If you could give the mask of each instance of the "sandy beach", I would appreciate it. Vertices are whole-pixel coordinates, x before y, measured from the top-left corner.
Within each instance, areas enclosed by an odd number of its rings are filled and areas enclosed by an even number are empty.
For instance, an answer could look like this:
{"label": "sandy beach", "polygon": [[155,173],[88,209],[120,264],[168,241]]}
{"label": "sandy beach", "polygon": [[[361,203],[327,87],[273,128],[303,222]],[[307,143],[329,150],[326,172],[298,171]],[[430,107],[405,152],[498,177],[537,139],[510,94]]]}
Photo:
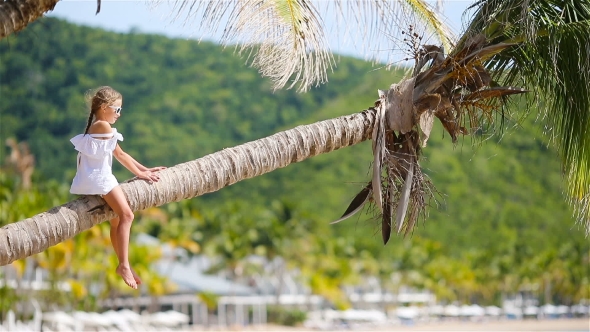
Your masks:
{"label": "sandy beach", "polygon": [[544,320],[508,320],[480,322],[446,322],[426,324],[418,324],[414,326],[398,326],[387,330],[392,331],[557,331],[590,331],[590,319],[566,319]]}
{"label": "sandy beach", "polygon": [[[590,319],[586,318],[580,319],[565,319],[543,320],[508,320],[477,322],[449,321],[426,323],[421,323],[410,326],[405,325],[383,326],[377,326],[369,329],[361,326],[345,329],[329,330],[332,331],[434,331],[516,331],[520,332],[531,331],[573,332],[590,331]],[[276,331],[313,332],[319,330],[308,329],[301,327],[291,327],[267,325],[265,326],[258,326],[245,329],[236,328],[231,330],[238,331],[242,330],[257,331]]]}

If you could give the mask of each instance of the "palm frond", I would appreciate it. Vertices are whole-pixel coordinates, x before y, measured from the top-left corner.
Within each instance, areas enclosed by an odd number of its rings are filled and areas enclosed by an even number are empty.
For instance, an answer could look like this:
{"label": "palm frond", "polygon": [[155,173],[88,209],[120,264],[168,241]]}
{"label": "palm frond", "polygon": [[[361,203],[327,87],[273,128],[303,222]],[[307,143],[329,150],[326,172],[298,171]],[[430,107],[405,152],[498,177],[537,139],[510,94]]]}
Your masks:
{"label": "palm frond", "polygon": [[364,51],[367,58],[379,58],[380,62],[385,58],[389,61],[396,62],[400,61],[399,54],[412,58],[415,49],[408,44],[406,39],[407,35],[402,34],[410,27],[422,37],[428,37],[424,40],[421,40],[420,44],[425,42],[429,39],[428,43],[442,45],[446,49],[451,49],[455,38],[451,30],[428,2],[423,0],[403,0],[399,1],[381,0],[344,0],[324,1],[318,0],[318,7],[322,13],[326,13],[326,17],[334,18],[332,28],[336,31],[335,35],[345,38],[337,41],[340,45],[351,45],[357,50]]}
{"label": "palm frond", "polygon": [[[273,82],[275,90],[285,87],[290,88],[298,84],[298,88],[302,91],[327,81],[327,74],[334,64],[328,41],[324,32],[326,28],[321,16],[335,18],[335,32],[349,31],[360,39],[362,44],[355,46],[374,49],[376,44],[378,49],[383,47],[383,40],[395,43],[401,40],[401,29],[415,23],[415,18],[446,47],[451,46],[452,35],[450,31],[425,0],[390,1],[386,0],[342,0],[338,1],[310,0],[176,0],[172,6],[173,16],[170,20],[175,21],[184,16],[187,26],[197,21],[202,33],[213,33],[222,32],[221,42],[226,45],[239,45],[238,50],[252,56],[251,63],[259,69],[262,75],[269,77]],[[163,0],[156,0],[157,4],[168,3]],[[323,11],[316,10],[321,7]]]}
{"label": "palm frond", "polygon": [[181,0],[174,3],[173,10],[176,14],[174,21],[184,14],[186,23],[190,23],[200,18],[200,27],[214,34],[222,27],[221,42],[226,45],[236,44],[240,53],[246,52],[251,58],[251,64],[259,69],[261,74],[271,79],[275,90],[286,86],[290,88],[299,83],[299,89],[303,90],[327,81],[327,73],[331,68],[333,61],[324,33],[321,19],[316,9],[310,1],[302,0],[235,0],[223,1],[211,0],[207,1]]}
{"label": "palm frond", "polygon": [[327,82],[327,71],[331,68],[332,60],[319,16],[312,4],[303,0],[275,0],[262,2],[259,8],[249,5],[241,8],[239,18],[239,27],[237,31],[244,29],[250,30],[253,39],[242,46],[242,50],[260,45],[253,61],[254,65],[260,69],[261,74],[270,78],[274,83],[275,90],[286,85],[290,88],[299,82],[300,90],[305,90],[311,86]]}
{"label": "palm frond", "polygon": [[[521,86],[533,92],[528,100],[528,109],[539,110],[539,117],[547,120],[547,133],[557,148],[562,160],[564,175],[567,181],[567,195],[575,210],[578,220],[586,225],[586,230],[590,233],[590,211],[589,207],[590,185],[590,77],[590,1],[536,0],[480,0],[475,5],[478,9],[467,31],[482,32],[493,44],[518,42],[521,46],[512,48],[496,55],[487,61],[486,66],[493,74],[493,79],[501,85]],[[468,37],[467,33],[458,44],[465,42]]]}
{"label": "palm frond", "polygon": [[366,203],[370,200],[372,184],[372,182],[368,182],[370,183],[362,189],[353,199],[346,210],[340,218],[330,223],[331,224],[335,224],[340,222],[350,217],[362,209]]}
{"label": "palm frond", "polygon": [[454,38],[449,28],[444,23],[429,4],[422,0],[407,0],[406,4],[411,10],[429,30],[436,34],[445,50],[450,50],[453,46],[453,40]]}

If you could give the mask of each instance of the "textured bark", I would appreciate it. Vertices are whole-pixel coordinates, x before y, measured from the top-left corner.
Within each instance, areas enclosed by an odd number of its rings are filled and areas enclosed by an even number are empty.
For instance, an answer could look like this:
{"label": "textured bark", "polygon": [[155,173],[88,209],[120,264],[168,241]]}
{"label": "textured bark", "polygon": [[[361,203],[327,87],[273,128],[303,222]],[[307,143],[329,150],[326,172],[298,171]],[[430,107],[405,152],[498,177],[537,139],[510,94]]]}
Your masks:
{"label": "textured bark", "polygon": [[30,23],[43,16],[47,12],[53,9],[59,0],[4,0],[0,2],[0,39],[1,39],[24,28]]}
{"label": "textured bark", "polygon": [[[261,175],[317,155],[360,143],[371,137],[375,116],[375,109],[371,108],[360,113],[319,122],[309,125],[301,126],[264,138],[208,155],[196,160],[177,165],[162,171],[160,181],[151,185],[142,180],[133,179],[121,185],[133,211],[140,210],[213,192],[242,180]],[[0,229],[0,265],[5,265],[22,258],[38,253],[79,233],[115,216],[113,212],[100,196],[83,196],[75,200],[27,219],[6,225]]]}

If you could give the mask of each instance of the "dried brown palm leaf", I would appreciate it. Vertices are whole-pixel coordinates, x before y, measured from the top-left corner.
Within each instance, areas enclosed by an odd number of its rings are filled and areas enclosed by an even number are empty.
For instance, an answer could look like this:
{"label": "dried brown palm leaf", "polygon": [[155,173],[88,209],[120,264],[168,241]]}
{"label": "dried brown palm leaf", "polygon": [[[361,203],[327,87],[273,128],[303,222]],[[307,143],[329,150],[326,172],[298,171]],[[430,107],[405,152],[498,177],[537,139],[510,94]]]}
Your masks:
{"label": "dried brown palm leaf", "polygon": [[446,59],[451,61],[454,60],[459,60],[467,58],[471,54],[484,47],[486,40],[485,36],[482,34],[478,34],[471,36],[469,40],[465,44],[466,46],[461,49],[455,51],[450,54]]}
{"label": "dried brown palm leaf", "polygon": [[381,107],[383,108],[385,117],[387,122],[387,129],[399,132],[403,134],[411,131],[415,123],[413,100],[414,93],[413,90],[415,83],[414,77],[401,82],[400,84],[392,84],[389,90],[386,91]]}
{"label": "dried brown palm leaf", "polygon": [[363,188],[353,199],[346,210],[340,218],[330,223],[331,224],[335,224],[340,222],[352,216],[361,210],[368,201],[370,200],[372,183],[369,181],[368,185]]}
{"label": "dried brown palm leaf", "polygon": [[393,197],[395,188],[392,185],[391,181],[388,182],[385,192],[383,210],[382,217],[381,215],[382,221],[381,227],[382,233],[382,237],[384,245],[389,241],[391,235],[392,227],[392,223],[393,211],[391,201]]}
{"label": "dried brown palm leaf", "polygon": [[472,91],[476,91],[482,88],[482,87],[489,86],[492,81],[490,74],[486,71],[484,67],[480,65],[474,65],[472,73],[472,81],[466,83],[467,90]]}
{"label": "dried brown palm leaf", "polygon": [[434,45],[423,45],[418,52],[416,62],[412,76],[417,76],[422,69],[428,62],[432,61],[432,65],[437,65],[441,64],[444,60],[444,52],[442,48]]}
{"label": "dried brown palm leaf", "polygon": [[500,43],[484,47],[475,51],[461,59],[458,64],[461,65],[465,65],[470,62],[476,60],[480,63],[490,58],[506,49],[507,48],[518,44],[512,43]]}
{"label": "dried brown palm leaf", "polygon": [[524,93],[529,91],[521,88],[511,87],[493,87],[491,88],[485,89],[473,92],[463,97],[463,103],[473,102],[488,99],[501,97],[515,94],[519,94]]}
{"label": "dried brown palm leaf", "polygon": [[[395,224],[397,234],[402,232],[406,235],[411,233],[418,220],[427,216],[427,207],[431,201],[436,202],[435,195],[437,193],[431,182],[426,178],[421,170],[419,163],[415,161],[413,169],[413,173],[410,193],[407,200],[406,213],[404,219],[400,222]],[[391,208],[399,211],[402,207],[404,203],[402,196],[405,179],[399,176],[392,176],[390,182],[395,189],[391,198]]]}
{"label": "dried brown palm leaf", "polygon": [[412,161],[409,165],[406,176],[404,180],[403,185],[400,191],[400,198],[397,205],[396,214],[396,221],[397,233],[399,234],[403,226],[403,223],[405,219],[407,210],[409,204],[410,196],[410,192],[411,192],[414,173],[414,164]]}
{"label": "dried brown palm leaf", "polygon": [[408,214],[405,222],[404,235],[408,235],[412,232],[417,221],[421,218],[425,219],[427,215],[427,207],[430,201],[436,202],[435,195],[437,192],[433,185],[421,170],[420,165],[416,163],[414,176],[413,177],[413,185],[410,197],[410,202],[408,210]]}
{"label": "dried brown palm leaf", "polygon": [[453,143],[457,142],[458,135],[463,135],[468,133],[460,124],[458,117],[453,113],[452,108],[446,108],[448,109],[443,109],[434,113],[434,114],[439,120],[443,126],[444,129],[448,132],[451,137]]}
{"label": "dried brown palm leaf", "polygon": [[382,197],[382,188],[381,181],[383,160],[385,152],[385,110],[380,106],[377,110],[375,125],[373,132],[373,153],[374,157],[373,164],[372,189],[373,199],[378,208],[382,211],[383,206]]}

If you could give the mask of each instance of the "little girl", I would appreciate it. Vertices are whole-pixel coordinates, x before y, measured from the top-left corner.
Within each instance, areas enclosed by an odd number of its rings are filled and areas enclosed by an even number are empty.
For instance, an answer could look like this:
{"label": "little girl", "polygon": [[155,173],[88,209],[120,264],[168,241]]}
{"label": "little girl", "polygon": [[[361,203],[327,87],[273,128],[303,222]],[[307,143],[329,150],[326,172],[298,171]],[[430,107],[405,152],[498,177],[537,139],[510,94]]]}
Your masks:
{"label": "little girl", "polygon": [[84,134],[73,137],[71,141],[78,152],[77,165],[77,171],[70,190],[72,194],[89,195],[100,195],[118,216],[111,220],[110,238],[119,262],[116,272],[122,277],[126,284],[136,290],[141,280],[131,267],[128,258],[130,230],[134,215],[118,182],[112,173],[112,159],[113,155],[121,164],[138,177],[152,183],[159,180],[158,172],[166,167],[147,168],[138,162],[119,147],[117,140],[123,141],[123,137],[116,129],[111,127],[121,115],[122,105],[122,95],[111,87],[104,86],[97,89],[94,93],[87,96],[90,103],[90,113]]}

